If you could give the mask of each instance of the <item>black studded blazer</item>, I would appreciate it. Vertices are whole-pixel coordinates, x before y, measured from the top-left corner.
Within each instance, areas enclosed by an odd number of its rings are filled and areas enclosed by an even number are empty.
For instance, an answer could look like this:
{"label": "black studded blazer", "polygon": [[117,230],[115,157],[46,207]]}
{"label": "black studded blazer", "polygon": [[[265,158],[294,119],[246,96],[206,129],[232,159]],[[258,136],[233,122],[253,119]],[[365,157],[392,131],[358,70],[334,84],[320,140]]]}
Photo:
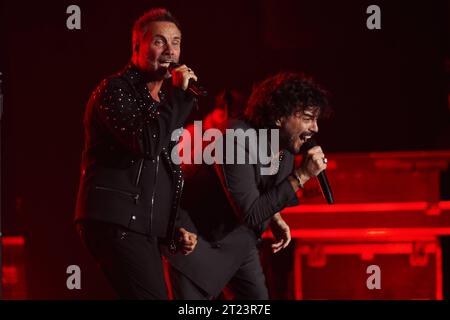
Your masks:
{"label": "black studded blazer", "polygon": [[[160,93],[161,104],[151,98],[143,75],[131,62],[123,71],[102,81],[92,94],[86,108],[84,121],[85,133],[85,144],[82,156],[81,175],[76,207],[75,222],[84,219],[92,219],[117,224],[143,234],[161,236],[160,234],[154,234],[154,209],[158,188],[173,190],[172,194],[164,196],[170,201],[170,218],[163,219],[167,225],[165,237],[169,239],[173,238],[175,228],[178,223],[182,223],[178,214],[183,181],[180,167],[171,161],[170,154],[175,142],[171,141],[172,133],[178,128],[182,127],[192,109],[194,98],[180,89],[169,86],[165,94]],[[170,172],[167,179],[155,180],[163,165]]]}

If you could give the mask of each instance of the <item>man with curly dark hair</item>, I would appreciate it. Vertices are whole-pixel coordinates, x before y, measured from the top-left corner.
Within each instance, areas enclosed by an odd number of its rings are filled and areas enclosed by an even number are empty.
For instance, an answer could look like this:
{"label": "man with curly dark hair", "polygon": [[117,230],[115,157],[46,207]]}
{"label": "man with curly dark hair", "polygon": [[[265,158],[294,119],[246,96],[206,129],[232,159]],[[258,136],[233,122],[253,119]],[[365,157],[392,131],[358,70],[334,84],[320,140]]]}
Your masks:
{"label": "man with curly dark hair", "polygon": [[281,140],[282,147],[286,148],[290,151],[295,154],[299,153],[301,145],[314,134],[318,132],[317,121],[320,115],[329,113],[327,93],[310,79],[302,74],[290,73],[280,73],[275,76],[268,78],[255,87],[249,100],[245,114],[245,118],[251,126],[258,129],[263,128],[280,128]]}
{"label": "man with curly dark hair", "polygon": [[[311,80],[298,73],[279,73],[255,86],[247,105],[243,119],[229,121],[225,134],[215,143],[232,143],[234,153],[231,158],[224,156],[227,161],[216,161],[214,166],[203,166],[185,185],[185,197],[183,203],[189,213],[192,224],[189,228],[199,236],[197,248],[191,255],[184,257],[176,255],[169,258],[172,266],[170,272],[174,296],[179,299],[210,299],[218,296],[223,288],[228,285],[236,299],[268,299],[269,295],[258,253],[257,245],[269,223],[275,239],[271,249],[274,253],[286,248],[291,239],[289,227],[280,215],[280,211],[289,206],[299,205],[296,193],[311,178],[317,175],[326,168],[326,157],[319,146],[310,149],[304,156],[301,165],[294,169],[294,155],[300,153],[302,145],[310,138],[318,132],[318,118],[328,110],[327,93]],[[272,156],[278,165],[268,174],[263,174],[261,169],[267,165],[259,157],[256,163],[238,161],[239,152],[250,160],[255,146],[250,143],[243,143],[236,136],[236,132],[243,134],[254,132],[258,136],[256,147],[272,151]],[[265,128],[279,133],[276,141],[272,138],[266,141],[262,137]],[[279,145],[278,150],[274,150],[273,145]],[[238,160],[229,162],[228,159]]]}

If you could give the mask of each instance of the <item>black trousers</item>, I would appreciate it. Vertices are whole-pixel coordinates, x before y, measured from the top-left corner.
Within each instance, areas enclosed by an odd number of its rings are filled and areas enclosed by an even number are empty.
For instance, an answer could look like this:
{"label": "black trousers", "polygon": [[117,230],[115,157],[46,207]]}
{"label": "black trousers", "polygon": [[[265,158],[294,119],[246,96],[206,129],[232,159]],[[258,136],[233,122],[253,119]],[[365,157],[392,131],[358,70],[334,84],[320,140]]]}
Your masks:
{"label": "black trousers", "polygon": [[[255,246],[250,251],[246,258],[242,262],[239,268],[230,280],[227,285],[236,300],[268,300],[269,296],[262,267],[260,261],[257,247]],[[196,285],[194,281],[185,276],[182,272],[171,266],[170,265],[169,272],[174,299],[181,300],[210,300],[217,297],[212,296]],[[209,275],[205,272],[205,278]]]}
{"label": "black trousers", "polygon": [[115,291],[116,291],[120,299],[152,299],[167,300],[168,298],[166,285],[164,279],[164,272],[161,255],[159,248],[157,239],[148,237],[144,235],[136,233],[117,225],[101,222],[87,221],[77,222],[77,228],[80,236],[85,245],[93,256],[104,273]]}

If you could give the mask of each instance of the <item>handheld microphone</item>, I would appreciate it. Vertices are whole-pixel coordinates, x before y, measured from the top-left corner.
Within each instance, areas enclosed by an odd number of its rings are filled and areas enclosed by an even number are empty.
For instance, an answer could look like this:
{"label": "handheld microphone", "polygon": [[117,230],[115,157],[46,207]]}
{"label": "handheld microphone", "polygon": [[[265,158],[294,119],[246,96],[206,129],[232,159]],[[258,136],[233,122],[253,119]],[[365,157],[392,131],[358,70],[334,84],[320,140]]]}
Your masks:
{"label": "handheld microphone", "polygon": [[[323,194],[326,199],[328,204],[334,204],[334,201],[330,185],[329,184],[325,170],[323,170],[323,171],[319,173],[317,177]],[[318,145],[316,141],[314,139],[310,138],[302,145],[301,149],[305,155],[308,150]]]}
{"label": "handheld microphone", "polygon": [[[200,96],[207,96],[208,94],[205,88],[199,85],[196,80],[190,79],[189,78],[189,82],[187,90],[192,94],[197,97]],[[180,64],[172,62],[171,62],[168,68],[168,72],[172,72],[172,70],[180,66]]]}

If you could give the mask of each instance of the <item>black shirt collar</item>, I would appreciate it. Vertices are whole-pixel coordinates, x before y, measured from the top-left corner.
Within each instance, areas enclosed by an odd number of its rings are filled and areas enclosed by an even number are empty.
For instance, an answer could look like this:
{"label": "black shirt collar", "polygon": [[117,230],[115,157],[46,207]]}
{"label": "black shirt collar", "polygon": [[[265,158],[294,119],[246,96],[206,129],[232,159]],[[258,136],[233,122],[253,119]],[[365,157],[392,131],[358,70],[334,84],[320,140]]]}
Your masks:
{"label": "black shirt collar", "polygon": [[145,82],[144,78],[144,74],[132,63],[134,62],[129,62],[125,68],[124,69],[123,74],[134,84],[142,83]]}
{"label": "black shirt collar", "polygon": [[[156,102],[151,97],[149,92],[148,91],[146,84],[147,83],[145,75],[134,63],[130,61],[124,69],[123,73],[125,77],[127,77],[133,85],[137,86],[139,85],[143,85],[145,86],[145,90],[148,94],[148,96],[152,101]],[[158,92],[161,102],[166,99],[166,93],[165,95],[164,90]]]}

